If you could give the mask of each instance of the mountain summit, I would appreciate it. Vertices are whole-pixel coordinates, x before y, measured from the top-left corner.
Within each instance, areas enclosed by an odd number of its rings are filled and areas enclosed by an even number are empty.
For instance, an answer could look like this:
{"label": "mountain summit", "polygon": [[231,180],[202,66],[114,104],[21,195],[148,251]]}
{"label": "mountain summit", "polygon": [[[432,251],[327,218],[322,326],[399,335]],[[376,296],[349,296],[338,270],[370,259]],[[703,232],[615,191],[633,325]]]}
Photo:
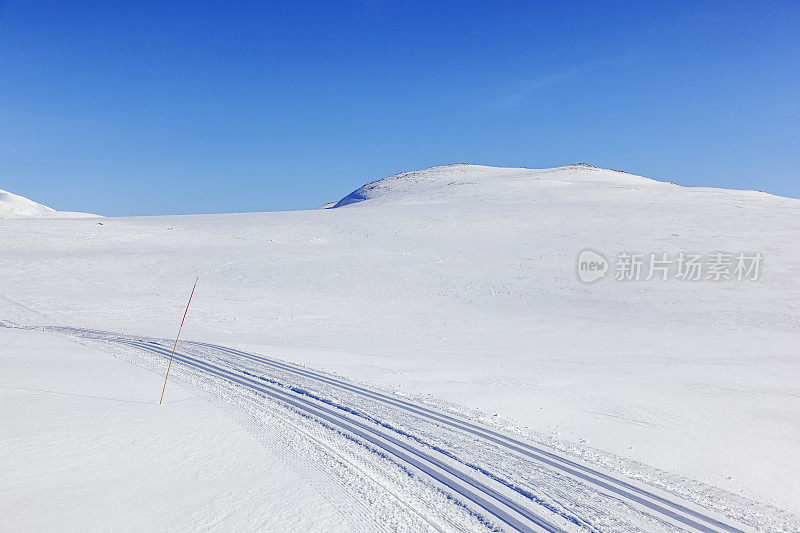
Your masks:
{"label": "mountain summit", "polygon": [[614,187],[659,186],[674,186],[625,172],[600,168],[583,163],[546,169],[532,169],[523,167],[507,168],[467,164],[455,164],[431,167],[423,170],[404,172],[371,182],[355,190],[334,204],[333,209],[369,200],[373,203],[389,204],[436,203],[450,200],[472,198],[518,198],[524,196],[536,197],[546,190],[584,183],[589,183]]}

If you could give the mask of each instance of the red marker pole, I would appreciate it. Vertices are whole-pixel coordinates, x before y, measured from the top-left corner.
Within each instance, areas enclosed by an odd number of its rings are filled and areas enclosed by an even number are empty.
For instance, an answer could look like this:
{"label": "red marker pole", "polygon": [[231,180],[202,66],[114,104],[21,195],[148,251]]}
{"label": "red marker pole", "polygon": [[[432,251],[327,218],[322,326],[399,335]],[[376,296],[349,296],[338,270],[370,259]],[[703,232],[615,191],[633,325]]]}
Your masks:
{"label": "red marker pole", "polygon": [[165,378],[164,384],[162,390],[161,398],[159,404],[162,405],[165,390],[168,376],[174,356],[177,345],[178,339],[180,335],[192,297],[199,279],[199,275],[198,275],[190,295],[180,326],[173,348]]}

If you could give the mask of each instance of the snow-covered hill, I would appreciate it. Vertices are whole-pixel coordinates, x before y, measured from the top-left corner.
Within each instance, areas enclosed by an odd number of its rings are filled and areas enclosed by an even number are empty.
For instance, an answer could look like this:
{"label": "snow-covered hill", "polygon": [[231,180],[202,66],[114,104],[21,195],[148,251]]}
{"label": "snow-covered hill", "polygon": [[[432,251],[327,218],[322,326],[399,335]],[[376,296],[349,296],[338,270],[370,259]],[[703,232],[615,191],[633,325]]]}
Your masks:
{"label": "snow-covered hill", "polygon": [[419,204],[475,200],[483,202],[534,199],[553,188],[571,185],[591,184],[603,187],[669,187],[673,185],[624,172],[599,168],[585,164],[579,164],[547,169],[503,168],[466,164],[451,164],[393,175],[367,184],[357,189],[333,205],[338,208],[366,201],[373,205]]}
{"label": "snow-covered hill", "polygon": [[98,216],[92,214],[75,212],[57,211],[51,208],[26,198],[0,189],[0,219],[27,218],[74,218],[93,217]]}
{"label": "snow-covered hill", "polygon": [[[738,498],[800,512],[800,464],[795,458],[800,435],[800,355],[800,201],[757,192],[683,187],[626,173],[578,165],[543,170],[454,165],[395,175],[361,187],[337,203],[338,208],[276,213],[107,218],[102,226],[91,220],[7,220],[0,222],[0,320],[19,324],[66,325],[161,337],[174,335],[195,276],[201,276],[181,338],[234,346],[326,370],[462,412],[472,410],[485,421],[636,479],[770,520],[777,515]],[[31,367],[33,359],[19,355],[13,364],[3,362],[4,383],[44,390],[63,390],[74,381],[52,378],[50,366]],[[578,278],[578,257],[589,248],[610,262],[606,278],[585,284]],[[680,255],[701,255],[704,270],[699,280],[677,278]],[[737,255],[763,258],[756,279],[736,279],[734,268]],[[618,266],[634,255],[643,259],[639,279],[616,280]],[[2,391],[4,408],[12,415],[26,406],[22,393]],[[709,279],[718,252],[731,261],[728,279]],[[91,375],[77,387],[87,396],[107,396]],[[63,414],[57,397],[37,407],[56,419]],[[649,271],[652,258],[671,260],[665,281],[660,270]],[[10,466],[17,484],[37,493],[22,470]],[[50,463],[40,458],[43,472],[58,471],[59,457],[55,452]],[[227,460],[209,459],[209,468],[217,472]],[[21,450],[30,428],[20,424]],[[32,332],[14,346],[28,346]],[[63,472],[59,486],[70,486]]]}

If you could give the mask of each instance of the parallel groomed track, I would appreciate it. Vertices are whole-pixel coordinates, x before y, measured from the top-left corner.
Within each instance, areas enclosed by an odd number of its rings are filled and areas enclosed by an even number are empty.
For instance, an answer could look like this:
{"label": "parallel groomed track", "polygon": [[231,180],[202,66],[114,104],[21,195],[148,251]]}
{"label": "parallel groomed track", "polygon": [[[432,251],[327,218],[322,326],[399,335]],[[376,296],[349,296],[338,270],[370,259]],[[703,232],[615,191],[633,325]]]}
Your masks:
{"label": "parallel groomed track", "polygon": [[[473,474],[469,468],[457,468],[436,450],[412,441],[378,424],[353,417],[353,411],[312,399],[276,382],[235,368],[226,368],[186,353],[193,346],[247,360],[281,372],[316,381],[402,410],[410,416],[423,418],[488,442],[592,487],[597,491],[627,503],[645,513],[685,530],[707,533],[743,533],[745,529],[734,526],[677,500],[656,493],[543,448],[445,413],[298,366],[239,350],[208,343],[182,342],[181,350],[174,353],[176,361],[279,401],[287,406],[368,443],[382,452],[428,476],[460,501],[469,504],[507,528],[519,531],[564,531],[547,516],[553,511],[538,507],[534,502],[524,505],[503,493],[502,486],[495,488],[492,482]],[[168,358],[171,351],[159,341],[79,328],[50,327],[43,329],[117,343],[146,351]],[[567,520],[581,525],[569,516],[562,516]]]}

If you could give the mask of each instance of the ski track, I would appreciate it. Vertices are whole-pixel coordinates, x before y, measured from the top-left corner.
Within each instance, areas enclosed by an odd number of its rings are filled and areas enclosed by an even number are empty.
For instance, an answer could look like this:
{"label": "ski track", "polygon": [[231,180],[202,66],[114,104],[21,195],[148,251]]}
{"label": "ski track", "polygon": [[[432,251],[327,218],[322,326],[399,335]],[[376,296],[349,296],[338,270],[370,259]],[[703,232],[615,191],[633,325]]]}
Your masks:
{"label": "ski track", "polygon": [[[363,439],[398,459],[415,467],[454,492],[461,495],[518,531],[539,531],[560,532],[562,529],[514,502],[495,490],[455,469],[438,459],[432,454],[426,453],[393,436],[381,433],[368,425],[348,419],[332,409],[319,406],[301,397],[293,397],[277,387],[262,384],[253,379],[191,357],[175,351],[175,360],[201,369],[235,383],[260,392],[329,423]],[[119,341],[123,343],[147,349],[168,357],[170,353],[169,349],[156,348],[143,343]],[[525,520],[520,519],[517,515],[521,515]]]}
{"label": "ski track", "polygon": [[[629,507],[646,516],[632,529],[647,528],[643,523],[666,530],[677,529],[707,533],[742,533],[750,528],[725,522],[694,505],[656,493],[548,450],[454,416],[302,367],[235,349],[208,343],[182,341],[174,356],[176,361],[266,396],[339,431],[373,446],[396,461],[412,467],[438,484],[458,502],[469,506],[490,520],[513,530],[558,532],[575,529],[597,531],[598,525],[554,501],[487,469],[462,458],[457,454],[393,424],[367,414],[362,410],[316,394],[300,384],[291,384],[273,376],[260,375],[252,370],[221,366],[242,360],[260,365],[259,370],[276,370],[284,379],[287,375],[310,380],[398,410],[407,417],[422,419],[436,426],[476,439],[545,469],[572,483],[577,482],[607,500]],[[54,326],[23,329],[37,329],[128,346],[169,358],[171,350],[160,340],[80,328]],[[199,357],[210,356],[217,359],[214,363]]]}

